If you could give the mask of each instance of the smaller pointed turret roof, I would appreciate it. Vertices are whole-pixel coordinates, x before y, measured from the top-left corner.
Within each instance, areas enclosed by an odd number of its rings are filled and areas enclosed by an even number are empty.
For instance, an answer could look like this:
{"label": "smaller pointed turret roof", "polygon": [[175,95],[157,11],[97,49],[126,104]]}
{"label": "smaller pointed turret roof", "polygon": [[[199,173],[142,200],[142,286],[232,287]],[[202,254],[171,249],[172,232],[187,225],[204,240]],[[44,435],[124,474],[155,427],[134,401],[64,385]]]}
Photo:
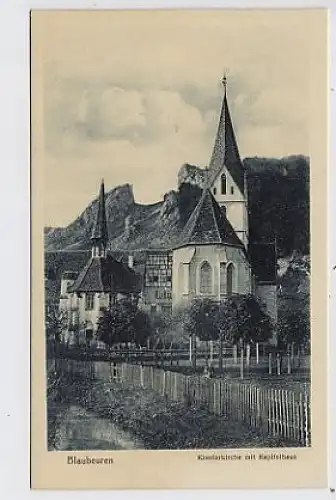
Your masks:
{"label": "smaller pointed turret roof", "polygon": [[139,291],[139,278],[134,271],[124,264],[118,261],[108,254],[106,257],[91,257],[86,265],[78,276],[73,285],[69,290],[71,292],[112,292],[127,293]]}
{"label": "smaller pointed turret roof", "polygon": [[106,245],[108,238],[108,234],[106,218],[105,197],[104,181],[102,178],[99,195],[98,202],[98,207],[95,221],[92,232],[91,240],[96,242],[100,242]]}
{"label": "smaller pointed turret roof", "polygon": [[184,229],[179,243],[176,248],[188,245],[224,244],[244,248],[244,246],[212,194],[209,188],[205,188],[202,194],[201,198],[190,217]]}

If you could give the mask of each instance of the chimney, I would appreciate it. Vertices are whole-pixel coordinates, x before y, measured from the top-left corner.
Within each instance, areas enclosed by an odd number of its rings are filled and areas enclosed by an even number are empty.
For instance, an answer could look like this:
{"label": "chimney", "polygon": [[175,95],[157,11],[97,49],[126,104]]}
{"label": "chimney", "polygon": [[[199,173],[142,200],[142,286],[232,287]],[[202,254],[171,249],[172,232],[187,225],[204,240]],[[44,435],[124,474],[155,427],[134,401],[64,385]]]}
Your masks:
{"label": "chimney", "polygon": [[129,255],[128,258],[128,266],[129,268],[133,268],[134,263],[134,259],[133,255]]}

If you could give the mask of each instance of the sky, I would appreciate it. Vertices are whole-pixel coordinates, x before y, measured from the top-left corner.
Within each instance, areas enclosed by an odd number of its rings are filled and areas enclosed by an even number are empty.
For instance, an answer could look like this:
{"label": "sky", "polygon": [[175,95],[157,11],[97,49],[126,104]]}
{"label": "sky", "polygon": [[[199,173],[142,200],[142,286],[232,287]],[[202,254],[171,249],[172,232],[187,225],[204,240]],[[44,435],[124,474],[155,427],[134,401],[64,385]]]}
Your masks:
{"label": "sky", "polygon": [[37,42],[34,55],[38,63],[39,91],[36,100],[41,110],[41,130],[40,153],[43,157],[45,225],[63,226],[75,219],[97,195],[102,176],[107,190],[125,183],[132,184],[137,203],[152,203],[162,199],[165,192],[177,188],[177,173],[184,162],[206,167],[211,156],[223,94],[221,79],[225,70],[228,81],[228,99],[241,157],[254,156],[281,157],[293,154],[309,154],[309,103],[312,93],[310,76],[313,69],[310,56],[314,37],[314,24],[309,13],[278,11],[182,11],[112,12],[46,12],[32,20],[32,35]]}

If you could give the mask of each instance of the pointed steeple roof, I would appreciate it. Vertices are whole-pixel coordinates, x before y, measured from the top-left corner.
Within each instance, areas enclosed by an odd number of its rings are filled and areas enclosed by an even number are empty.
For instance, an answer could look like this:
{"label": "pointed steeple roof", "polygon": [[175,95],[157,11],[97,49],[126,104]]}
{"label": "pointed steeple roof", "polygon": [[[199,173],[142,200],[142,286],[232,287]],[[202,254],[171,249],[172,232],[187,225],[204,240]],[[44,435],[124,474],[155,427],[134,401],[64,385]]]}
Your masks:
{"label": "pointed steeple roof", "polygon": [[244,168],[240,158],[239,152],[235,135],[229,109],[227,98],[227,81],[225,75],[222,81],[224,88],[224,93],[218,127],[213,150],[209,166],[209,178],[208,187],[212,187],[213,183],[223,166],[225,165],[241,192],[244,194]]}
{"label": "pointed steeple roof", "polygon": [[178,247],[189,245],[220,244],[226,244],[244,248],[243,244],[237,235],[213,196],[209,188],[205,188],[201,198],[190,217],[183,231]]}
{"label": "pointed steeple roof", "polygon": [[99,242],[106,245],[108,238],[108,234],[106,218],[105,199],[104,180],[102,180],[100,188],[98,203],[98,207],[95,222],[93,227],[91,239],[95,242]]}

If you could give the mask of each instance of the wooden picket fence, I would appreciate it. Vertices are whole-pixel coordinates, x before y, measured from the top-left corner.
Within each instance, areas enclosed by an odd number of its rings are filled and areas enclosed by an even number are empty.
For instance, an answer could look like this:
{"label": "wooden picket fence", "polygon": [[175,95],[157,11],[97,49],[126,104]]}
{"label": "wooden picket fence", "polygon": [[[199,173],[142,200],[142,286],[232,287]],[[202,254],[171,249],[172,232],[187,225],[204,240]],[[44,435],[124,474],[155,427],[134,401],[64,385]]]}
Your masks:
{"label": "wooden picket fence", "polygon": [[243,421],[253,428],[259,429],[265,434],[307,447],[311,445],[310,426],[310,397],[307,391],[298,391],[261,387],[255,384],[243,382],[238,380],[210,379],[197,375],[189,376],[148,366],[144,366],[124,363],[116,365],[97,361],[94,365],[94,378],[106,381],[114,379],[127,386],[135,386],[152,390],[173,402],[187,404],[196,408],[204,408],[215,415],[224,416],[231,420]]}
{"label": "wooden picket fence", "polygon": [[[58,369],[106,383],[116,381],[128,387],[138,387],[151,390],[173,402],[180,403],[197,408],[202,408],[218,416],[223,416],[228,419],[244,422],[252,428],[258,429],[265,435],[275,437],[308,448],[311,444],[311,437],[310,396],[307,389],[291,390],[276,388],[261,387],[256,384],[241,381],[211,378],[206,378],[200,375],[187,375],[153,367],[124,363],[118,364],[101,361],[90,362],[67,359],[57,360]],[[56,369],[55,360],[48,362],[48,370]]]}

